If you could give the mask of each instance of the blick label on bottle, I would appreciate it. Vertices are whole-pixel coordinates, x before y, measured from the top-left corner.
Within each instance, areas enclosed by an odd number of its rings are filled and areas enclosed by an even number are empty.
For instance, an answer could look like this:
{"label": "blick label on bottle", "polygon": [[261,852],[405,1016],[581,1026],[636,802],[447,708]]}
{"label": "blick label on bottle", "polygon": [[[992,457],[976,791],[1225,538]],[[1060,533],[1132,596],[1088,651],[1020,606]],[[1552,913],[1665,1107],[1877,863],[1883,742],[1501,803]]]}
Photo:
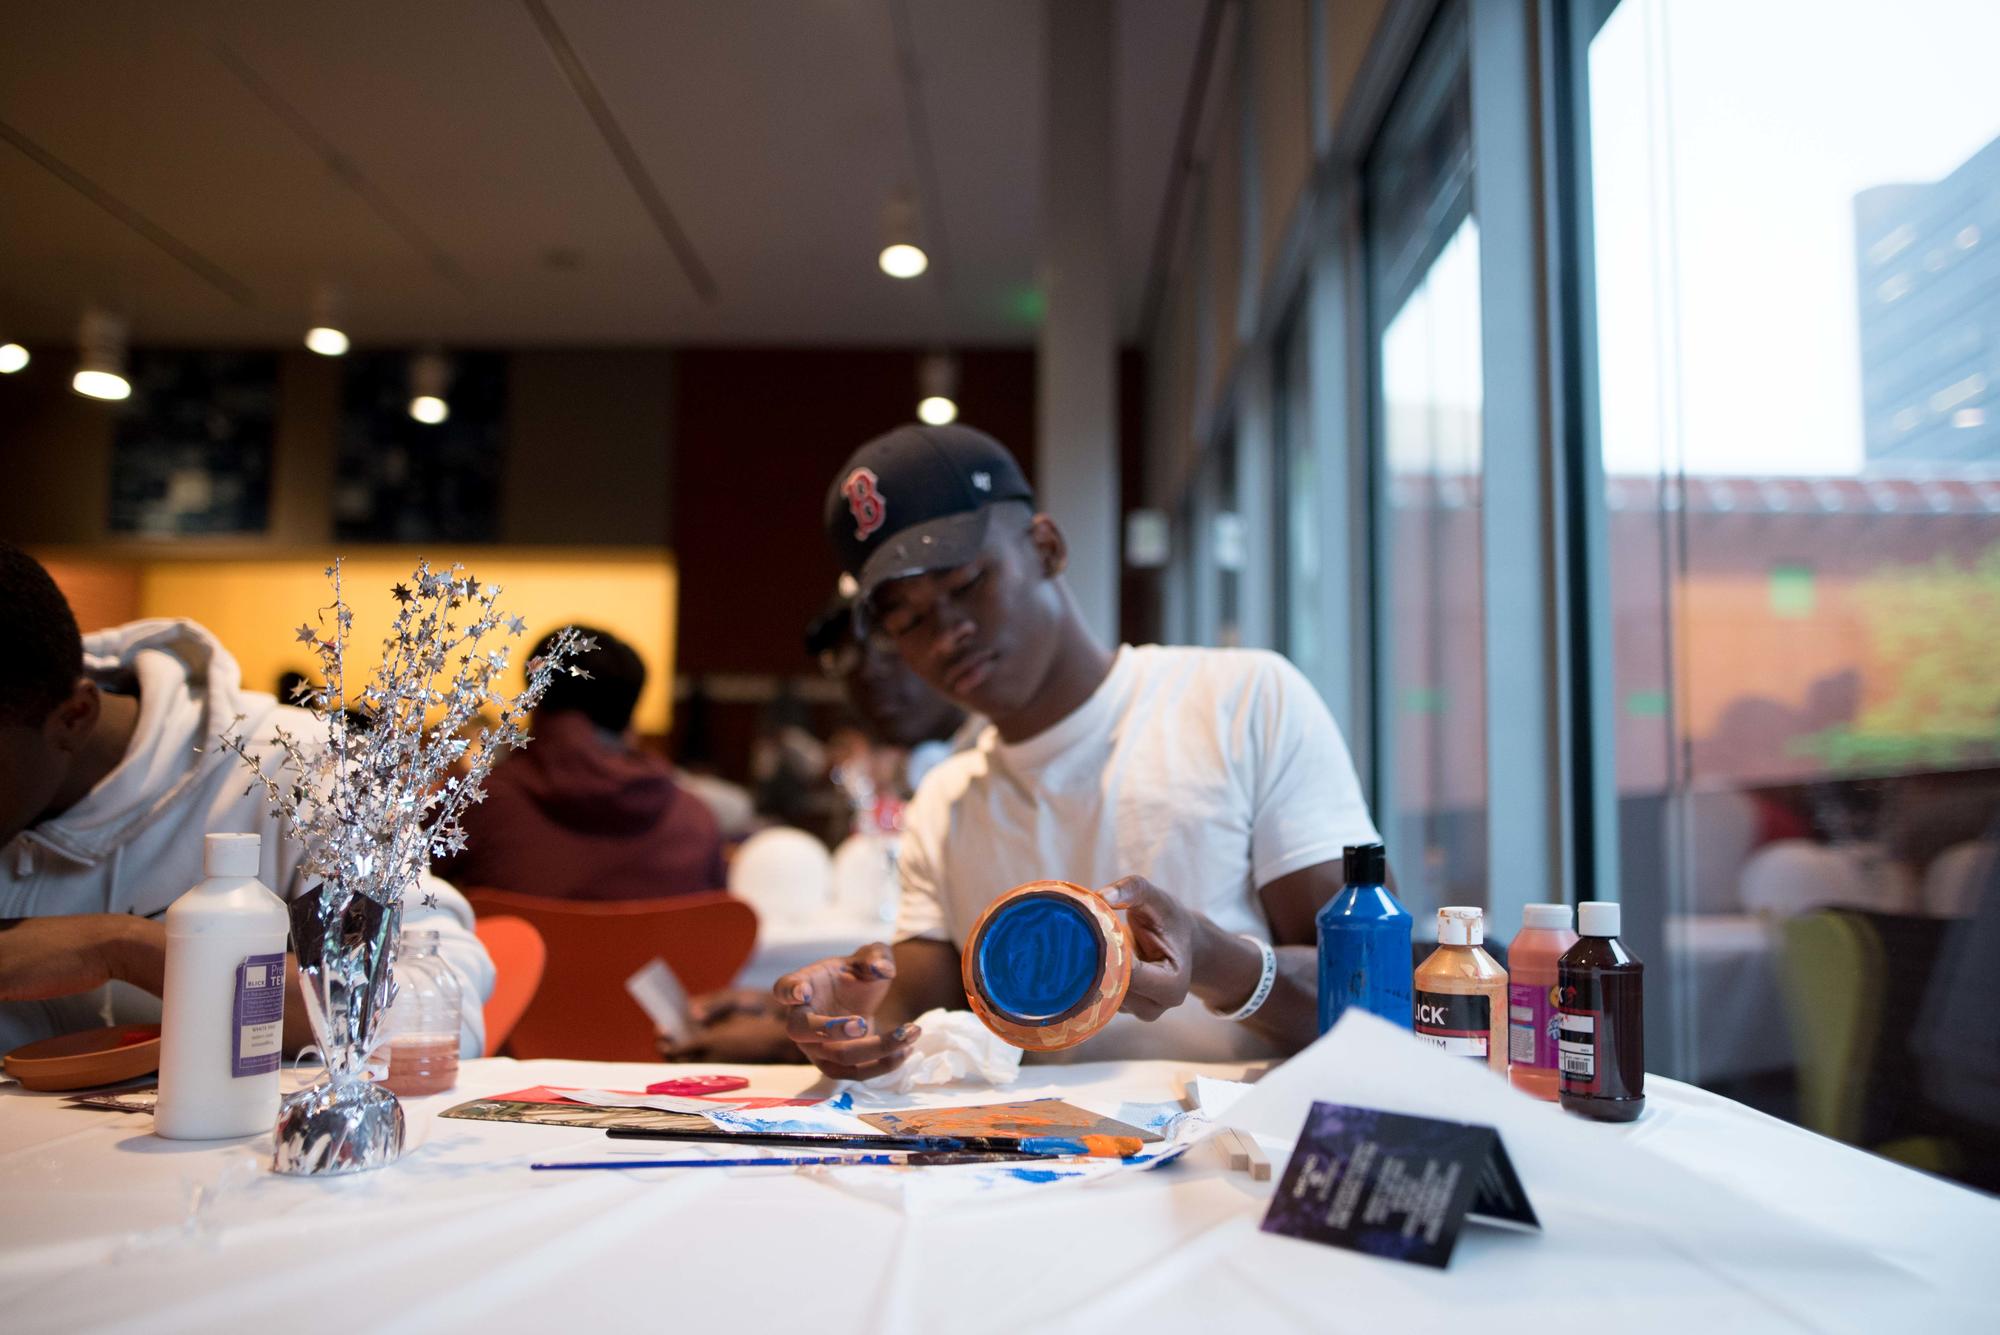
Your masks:
{"label": "blick label on bottle", "polygon": [[1565,1009],[1560,1014],[1558,1053],[1563,1091],[1574,1094],[1593,1094],[1599,1092],[1596,1046],[1597,1031],[1601,1015],[1596,1012],[1582,1012]]}
{"label": "blick label on bottle", "polygon": [[232,1077],[245,1077],[271,1073],[279,1069],[282,1040],[285,956],[281,953],[249,956],[237,968],[232,1031]]}
{"label": "blick label on bottle", "polygon": [[1471,1058],[1483,1063],[1489,1060],[1491,1001],[1485,994],[1447,994],[1418,989],[1415,995],[1415,1034],[1450,1055]]}

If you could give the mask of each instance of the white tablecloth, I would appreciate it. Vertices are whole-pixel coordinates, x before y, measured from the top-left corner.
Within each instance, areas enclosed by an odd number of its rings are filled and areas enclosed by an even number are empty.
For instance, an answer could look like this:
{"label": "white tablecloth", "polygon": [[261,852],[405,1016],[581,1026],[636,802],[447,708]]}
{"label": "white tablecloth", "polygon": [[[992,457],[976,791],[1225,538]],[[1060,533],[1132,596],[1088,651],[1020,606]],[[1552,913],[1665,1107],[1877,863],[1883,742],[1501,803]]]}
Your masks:
{"label": "white tablecloth", "polygon": [[[1991,1323],[1990,1277],[2000,1260],[2000,1203],[1831,1143],[1674,1081],[1651,1081],[1648,1117],[1623,1133],[1699,1177],[1725,1181],[1800,1228],[1797,1258],[1758,1292],[1698,1273],[1687,1249],[1688,1283],[1663,1284],[1658,1239],[1601,1238],[1586,1259],[1536,1237],[1469,1224],[1447,1272],[1343,1253],[1257,1231],[1272,1186],[1226,1171],[1216,1146],[1200,1146],[1178,1165],[918,1216],[840,1187],[838,1176],[734,1171],[530,1173],[530,1160],[603,1157],[612,1142],[588,1130],[436,1119],[435,1112],[465,1099],[540,1083],[638,1089],[664,1068],[498,1059],[468,1063],[453,1094],[409,1101],[415,1151],[391,1169],[353,1177],[296,1181],[259,1171],[268,1143],[176,1144],[151,1137],[148,1116],[68,1108],[59,1099],[0,1086],[0,1318],[8,1331],[283,1329],[289,1331],[557,1330],[615,1321],[633,1329],[852,1332],[1068,1330],[1170,1332],[1504,1329],[1551,1331],[1614,1310],[1617,1329],[1888,1329],[1883,1312],[1821,1288],[1828,1232],[1886,1277],[1879,1296],[1900,1329],[1972,1329]],[[1238,1075],[1234,1069],[1158,1062],[1026,1069],[1006,1098],[1047,1090],[1133,1101],[1173,1097],[1190,1074]],[[756,1092],[792,1095],[815,1084],[808,1068],[741,1068]],[[1617,1265],[1620,1245],[1648,1250],[1631,1283]]]}

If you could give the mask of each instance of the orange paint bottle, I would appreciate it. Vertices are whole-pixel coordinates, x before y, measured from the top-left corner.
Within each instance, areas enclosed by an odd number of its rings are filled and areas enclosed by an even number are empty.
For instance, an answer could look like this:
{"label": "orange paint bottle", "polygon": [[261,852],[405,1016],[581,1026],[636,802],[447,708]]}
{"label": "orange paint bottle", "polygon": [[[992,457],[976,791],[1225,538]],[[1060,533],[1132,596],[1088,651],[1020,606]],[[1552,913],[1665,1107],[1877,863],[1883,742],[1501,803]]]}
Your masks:
{"label": "orange paint bottle", "polygon": [[1524,927],[1509,946],[1509,1079],[1516,1088],[1546,1101],[1556,1101],[1560,1092],[1557,1053],[1557,964],[1563,953],[1580,939],[1571,927],[1572,909],[1563,904],[1531,904],[1524,907]]}

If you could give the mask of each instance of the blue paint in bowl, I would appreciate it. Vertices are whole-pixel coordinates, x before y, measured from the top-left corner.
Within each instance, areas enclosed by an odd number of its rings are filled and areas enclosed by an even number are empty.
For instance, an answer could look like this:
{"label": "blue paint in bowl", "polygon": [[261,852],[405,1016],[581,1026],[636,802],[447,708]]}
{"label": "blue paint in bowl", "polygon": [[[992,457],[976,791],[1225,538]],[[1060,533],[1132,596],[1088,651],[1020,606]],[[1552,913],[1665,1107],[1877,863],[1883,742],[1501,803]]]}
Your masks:
{"label": "blue paint in bowl", "polygon": [[999,910],[988,921],[976,946],[976,975],[989,1004],[1010,1018],[1025,1024],[1056,1020],[1085,1000],[1101,971],[1101,944],[1095,923],[1082,907],[1056,895],[1028,895]]}

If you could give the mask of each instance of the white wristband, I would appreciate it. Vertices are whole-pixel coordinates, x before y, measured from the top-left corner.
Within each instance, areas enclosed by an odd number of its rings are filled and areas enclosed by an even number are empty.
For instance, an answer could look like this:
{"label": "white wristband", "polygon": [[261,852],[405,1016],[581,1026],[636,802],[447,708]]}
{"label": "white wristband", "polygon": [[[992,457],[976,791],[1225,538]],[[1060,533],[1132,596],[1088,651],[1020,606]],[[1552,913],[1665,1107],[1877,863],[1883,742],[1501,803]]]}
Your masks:
{"label": "white wristband", "polygon": [[1252,935],[1242,934],[1242,939],[1254,945],[1260,950],[1262,958],[1260,976],[1256,986],[1244,1004],[1236,1010],[1220,1017],[1226,1021],[1235,1022],[1247,1019],[1260,1009],[1273,990],[1277,972],[1277,958],[1274,950],[1270,944]]}

